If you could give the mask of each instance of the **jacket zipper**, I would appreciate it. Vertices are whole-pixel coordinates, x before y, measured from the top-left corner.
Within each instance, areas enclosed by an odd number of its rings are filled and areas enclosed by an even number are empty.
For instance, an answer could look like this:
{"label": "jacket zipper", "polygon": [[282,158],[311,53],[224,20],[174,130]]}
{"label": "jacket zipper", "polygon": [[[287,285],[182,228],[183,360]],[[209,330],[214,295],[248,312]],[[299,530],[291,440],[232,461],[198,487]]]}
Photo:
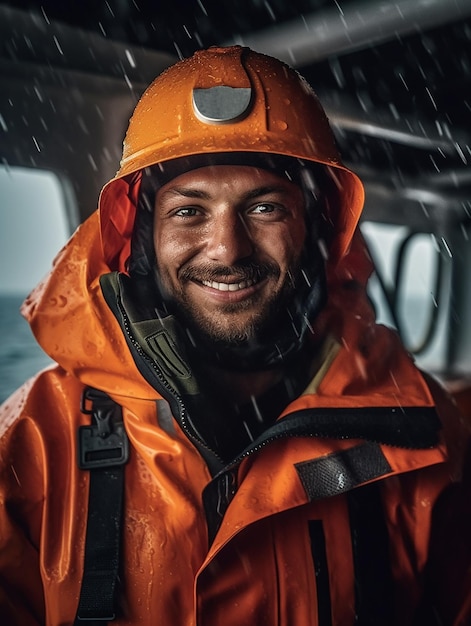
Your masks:
{"label": "jacket zipper", "polygon": [[168,382],[160,369],[155,362],[144,351],[137,340],[133,337],[127,314],[118,298],[117,303],[123,322],[124,330],[129,341],[139,356],[151,369],[155,373],[158,385],[156,391],[162,391],[165,398],[165,391],[174,398],[178,405],[179,409],[180,422],[183,429],[188,438],[199,446],[204,448],[216,458],[223,466],[224,463],[219,455],[213,449],[209,447],[203,439],[192,432],[189,427],[187,421],[187,411],[184,403],[181,397]]}

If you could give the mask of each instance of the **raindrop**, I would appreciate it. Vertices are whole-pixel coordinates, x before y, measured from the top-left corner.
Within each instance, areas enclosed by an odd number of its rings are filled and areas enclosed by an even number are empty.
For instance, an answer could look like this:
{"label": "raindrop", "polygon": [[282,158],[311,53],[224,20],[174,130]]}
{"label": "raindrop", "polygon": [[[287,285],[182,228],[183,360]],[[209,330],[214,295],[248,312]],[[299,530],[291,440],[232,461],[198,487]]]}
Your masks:
{"label": "raindrop", "polygon": [[269,12],[270,18],[274,21],[276,21],[276,17],[269,3],[265,0],[264,3],[265,9],[266,7],[268,14]]}
{"label": "raindrop", "polygon": [[64,55],[63,51],[58,40],[56,36],[54,34],[53,39],[55,44],[58,50],[61,55]]}
{"label": "raindrop", "polygon": [[10,465],[11,469],[16,481],[21,488],[21,483],[18,476],[16,471],[13,465]]}
{"label": "raindrop", "polygon": [[178,56],[180,60],[183,60],[184,56],[177,43],[174,40],[173,44]]}
{"label": "raindrop", "polygon": [[302,270],[302,274],[305,281],[309,288],[310,286],[311,288],[311,283],[307,274],[303,268]]}
{"label": "raindrop", "polygon": [[436,111],[437,109],[438,111],[436,104],[432,95],[428,87],[425,88],[428,95]]}
{"label": "raindrop", "polygon": [[243,421],[243,425],[251,441],[255,440],[254,439],[254,436],[252,434],[246,422],[247,421]]}
{"label": "raindrop", "polygon": [[41,93],[37,86],[34,86],[33,88],[37,96],[39,101],[42,102],[43,102],[43,98]]}
{"label": "raindrop", "polygon": [[401,389],[400,388],[394,375],[392,371],[390,369],[389,374],[390,376],[393,382],[393,383],[397,389]]}
{"label": "raindrop", "polygon": [[334,2],[338,9],[342,17],[343,15],[344,17],[344,13],[338,1],[336,0],[334,0]]}
{"label": "raindrop", "polygon": [[365,94],[357,93],[357,98],[360,105],[363,110],[363,111],[368,112],[368,104],[365,100],[364,98]]}
{"label": "raindrop", "polygon": [[294,53],[292,49],[290,49],[287,51],[289,54],[290,60],[290,64],[292,65],[296,65],[296,58]]}
{"label": "raindrop", "polygon": [[[255,396],[251,395],[250,399],[254,409],[257,418],[262,424],[263,422],[263,417],[259,409]],[[251,436],[250,432],[249,431],[249,436]]]}
{"label": "raindrop", "polygon": [[424,214],[428,219],[430,218],[430,214],[424,202],[419,202],[419,206],[420,206]]}
{"label": "raindrop", "polygon": [[130,50],[126,48],[125,52],[127,59],[131,67],[134,68],[136,67],[136,63],[134,58]]}
{"label": "raindrop", "polygon": [[433,157],[433,155],[429,155],[429,157],[433,165],[437,172],[440,172],[440,168],[439,167],[436,163]]}
{"label": "raindrop", "polygon": [[400,116],[395,105],[391,102],[389,104],[389,108],[395,119],[395,120],[399,120],[400,118]]}
{"label": "raindrop", "polygon": [[403,73],[398,73],[398,75],[406,90],[409,91],[409,88],[402,74]]}
{"label": "raindrop", "polygon": [[338,86],[341,88],[345,87],[345,79],[343,71],[340,63],[338,59],[333,59],[330,63],[331,70],[336,81]]}
{"label": "raindrop", "polygon": [[201,0],[197,0],[197,2],[201,9],[203,13],[207,16],[208,16],[208,13]]}
{"label": "raindrop", "polygon": [[450,258],[454,257],[451,251],[445,238],[443,237],[441,237],[441,241],[446,251]]}
{"label": "raindrop", "polygon": [[50,25],[50,21],[47,16],[46,14],[43,6],[40,7],[40,8],[44,18],[47,24]]}
{"label": "raindrop", "polygon": [[317,243],[321,254],[322,258],[327,261],[329,257],[328,248],[325,241],[323,239],[319,239]]}
{"label": "raindrop", "polygon": [[31,41],[28,36],[23,36],[24,40],[27,46],[31,51],[32,52],[34,52],[34,49]]}
{"label": "raindrop", "polygon": [[110,13],[112,17],[115,17],[115,15],[112,9],[107,0],[105,0],[105,4]]}
{"label": "raindrop", "polygon": [[84,134],[88,135],[89,133],[89,132],[84,120],[80,115],[77,119],[79,127],[80,127]]}
{"label": "raindrop", "polygon": [[188,328],[186,328],[186,333],[193,347],[197,347],[195,346],[197,345],[193,337]]}
{"label": "raindrop", "polygon": [[130,90],[134,89],[133,88],[132,84],[129,78],[125,72],[124,74],[124,78],[127,85]]}
{"label": "raindrop", "polygon": [[93,157],[89,152],[87,156],[87,157],[94,171],[98,171],[98,168],[96,163]]}
{"label": "raindrop", "polygon": [[458,154],[465,165],[466,163],[467,165],[467,160],[465,155],[459,144],[455,142],[454,145]]}
{"label": "raindrop", "polygon": [[192,36],[187,27],[185,24],[182,24],[183,28],[189,39],[192,39]]}
{"label": "raindrop", "polygon": [[449,124],[444,123],[443,126],[446,136],[450,139],[452,139],[451,131],[448,125]]}

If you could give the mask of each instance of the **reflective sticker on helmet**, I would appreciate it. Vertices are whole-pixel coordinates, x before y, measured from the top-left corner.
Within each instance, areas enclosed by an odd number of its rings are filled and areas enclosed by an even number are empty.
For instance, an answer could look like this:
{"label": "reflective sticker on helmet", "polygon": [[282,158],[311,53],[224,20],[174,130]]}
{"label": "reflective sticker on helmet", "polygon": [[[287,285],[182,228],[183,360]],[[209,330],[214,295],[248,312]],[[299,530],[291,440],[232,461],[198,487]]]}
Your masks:
{"label": "reflective sticker on helmet", "polygon": [[239,120],[243,118],[248,114],[252,95],[252,88],[235,88],[227,86],[216,86],[209,88],[197,88],[193,89],[193,108],[198,119],[207,124],[223,124]]}

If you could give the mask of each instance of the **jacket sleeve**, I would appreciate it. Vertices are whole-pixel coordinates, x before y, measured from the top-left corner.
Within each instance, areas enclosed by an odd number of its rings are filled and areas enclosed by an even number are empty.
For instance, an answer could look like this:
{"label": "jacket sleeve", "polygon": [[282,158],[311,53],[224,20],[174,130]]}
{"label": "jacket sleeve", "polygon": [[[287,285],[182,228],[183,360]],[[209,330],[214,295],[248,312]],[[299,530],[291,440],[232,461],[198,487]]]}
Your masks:
{"label": "jacket sleeve", "polygon": [[471,624],[471,439],[471,415],[460,414],[452,398],[447,396],[434,381],[428,381],[442,421],[449,455],[449,471],[454,481],[443,491],[434,507],[429,555],[426,573],[426,596],[425,603],[428,611],[419,622],[420,626],[437,623],[444,626],[463,626]]}
{"label": "jacket sleeve", "polygon": [[36,626],[45,623],[44,599],[39,564],[39,547],[44,493],[42,487],[40,460],[41,452],[34,423],[22,410],[28,393],[28,386],[25,386],[8,399],[0,409],[0,516],[0,623],[11,626]]}

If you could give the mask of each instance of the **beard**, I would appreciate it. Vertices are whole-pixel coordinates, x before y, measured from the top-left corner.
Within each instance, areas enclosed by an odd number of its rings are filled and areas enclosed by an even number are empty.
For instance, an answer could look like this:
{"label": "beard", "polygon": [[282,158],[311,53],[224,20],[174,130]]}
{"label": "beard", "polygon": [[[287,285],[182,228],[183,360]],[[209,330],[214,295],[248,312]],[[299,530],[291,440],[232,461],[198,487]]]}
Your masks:
{"label": "beard", "polygon": [[160,281],[161,291],[168,296],[164,297],[195,347],[201,344],[215,349],[235,347],[253,343],[260,345],[279,331],[282,319],[286,320],[290,306],[295,298],[296,279],[300,273],[299,265],[291,269],[281,286],[270,296],[258,293],[239,302],[221,304],[214,313],[210,313],[189,298],[184,288],[187,282],[220,281],[228,277],[234,282],[252,281],[256,283],[264,279],[278,281],[280,276],[280,268],[275,264],[246,261],[230,267],[209,265],[187,266],[179,274],[181,289],[170,292]]}

